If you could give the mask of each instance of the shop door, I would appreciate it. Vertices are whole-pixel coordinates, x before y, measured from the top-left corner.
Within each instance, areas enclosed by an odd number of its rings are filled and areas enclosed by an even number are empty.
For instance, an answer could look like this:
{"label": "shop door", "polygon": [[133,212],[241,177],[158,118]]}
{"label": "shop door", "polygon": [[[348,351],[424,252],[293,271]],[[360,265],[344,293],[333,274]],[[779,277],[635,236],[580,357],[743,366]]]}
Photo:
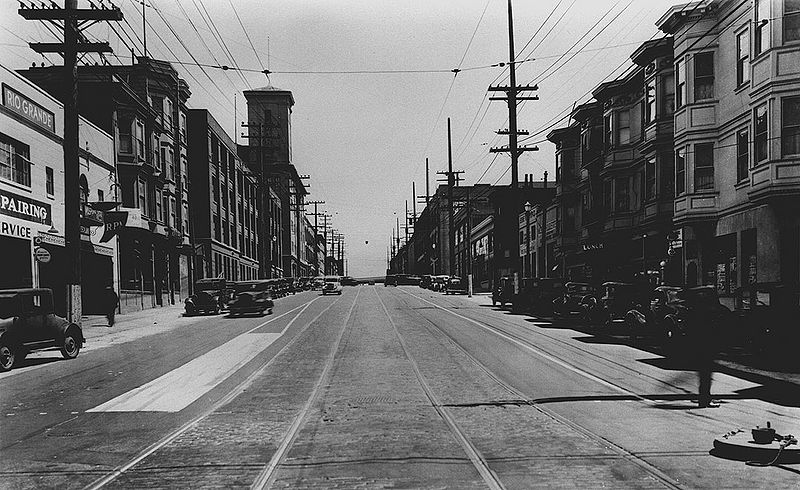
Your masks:
{"label": "shop door", "polygon": [[0,239],[0,248],[3,252],[4,259],[3,269],[0,273],[0,289],[27,288],[32,287],[31,260],[31,241],[2,236]]}
{"label": "shop door", "polygon": [[82,263],[82,310],[84,315],[98,315],[107,313],[104,302],[105,296],[105,288],[109,286],[113,287],[113,265],[111,257],[97,254],[86,251],[82,251],[81,259]]}

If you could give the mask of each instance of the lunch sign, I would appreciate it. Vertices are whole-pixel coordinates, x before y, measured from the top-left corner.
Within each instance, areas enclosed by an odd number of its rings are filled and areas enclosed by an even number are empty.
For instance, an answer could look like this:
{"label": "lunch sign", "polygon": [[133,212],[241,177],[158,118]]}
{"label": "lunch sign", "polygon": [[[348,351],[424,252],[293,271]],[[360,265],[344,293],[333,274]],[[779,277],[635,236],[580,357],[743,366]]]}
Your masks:
{"label": "lunch sign", "polygon": [[54,113],[46,109],[32,100],[18,92],[4,83],[2,85],[2,102],[4,106],[28,120],[41,127],[55,133],[55,117]]}

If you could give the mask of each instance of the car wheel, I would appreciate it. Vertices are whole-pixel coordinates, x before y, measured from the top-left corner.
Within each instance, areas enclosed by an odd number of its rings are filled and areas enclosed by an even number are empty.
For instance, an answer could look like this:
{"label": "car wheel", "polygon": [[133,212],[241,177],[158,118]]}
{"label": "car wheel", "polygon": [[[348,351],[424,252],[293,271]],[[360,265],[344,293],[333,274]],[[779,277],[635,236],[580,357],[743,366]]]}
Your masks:
{"label": "car wheel", "polygon": [[0,372],[10,371],[14,365],[16,361],[16,354],[14,350],[6,343],[2,343],[0,346]]}
{"label": "car wheel", "polygon": [[73,359],[78,356],[81,346],[80,335],[77,333],[75,328],[69,328],[66,333],[62,342],[61,353],[65,359]]}
{"label": "car wheel", "polygon": [[268,311],[268,315],[271,315],[273,313],[273,309],[271,308],[269,308]]}

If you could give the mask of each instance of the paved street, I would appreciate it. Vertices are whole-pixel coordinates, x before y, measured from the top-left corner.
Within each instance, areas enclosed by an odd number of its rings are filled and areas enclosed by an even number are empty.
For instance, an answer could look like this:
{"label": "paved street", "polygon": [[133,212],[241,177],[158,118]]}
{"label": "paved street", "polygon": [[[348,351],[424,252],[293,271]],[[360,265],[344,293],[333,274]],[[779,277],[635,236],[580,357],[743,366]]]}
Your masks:
{"label": "paved street", "polygon": [[182,318],[178,306],[122,317],[113,329],[87,321],[87,343],[77,360],[61,361],[57,351],[36,355],[0,377],[1,488],[190,488],[215,487],[304,488],[796,488],[800,481],[798,465],[756,467],[710,455],[714,438],[731,430],[769,422],[781,433],[800,433],[800,386],[785,381],[783,392],[741,370],[720,366],[712,387],[720,408],[696,409],[696,376],[690,364],[680,365],[629,342],[585,333],[585,328],[510,313],[491,306],[488,296],[446,296],[416,287],[378,286],[347,287],[340,297],[304,292],[277,300],[273,316],[234,319],[218,316]]}

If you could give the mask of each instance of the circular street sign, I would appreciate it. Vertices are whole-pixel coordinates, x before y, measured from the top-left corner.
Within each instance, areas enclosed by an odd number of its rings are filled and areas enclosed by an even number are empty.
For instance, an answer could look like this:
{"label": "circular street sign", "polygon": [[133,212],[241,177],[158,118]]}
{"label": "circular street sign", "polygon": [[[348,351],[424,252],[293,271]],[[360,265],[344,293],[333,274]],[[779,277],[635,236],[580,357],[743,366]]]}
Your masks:
{"label": "circular street sign", "polygon": [[49,251],[42,247],[35,247],[34,252],[35,259],[39,262],[44,263],[48,263],[51,259],[51,255]]}

